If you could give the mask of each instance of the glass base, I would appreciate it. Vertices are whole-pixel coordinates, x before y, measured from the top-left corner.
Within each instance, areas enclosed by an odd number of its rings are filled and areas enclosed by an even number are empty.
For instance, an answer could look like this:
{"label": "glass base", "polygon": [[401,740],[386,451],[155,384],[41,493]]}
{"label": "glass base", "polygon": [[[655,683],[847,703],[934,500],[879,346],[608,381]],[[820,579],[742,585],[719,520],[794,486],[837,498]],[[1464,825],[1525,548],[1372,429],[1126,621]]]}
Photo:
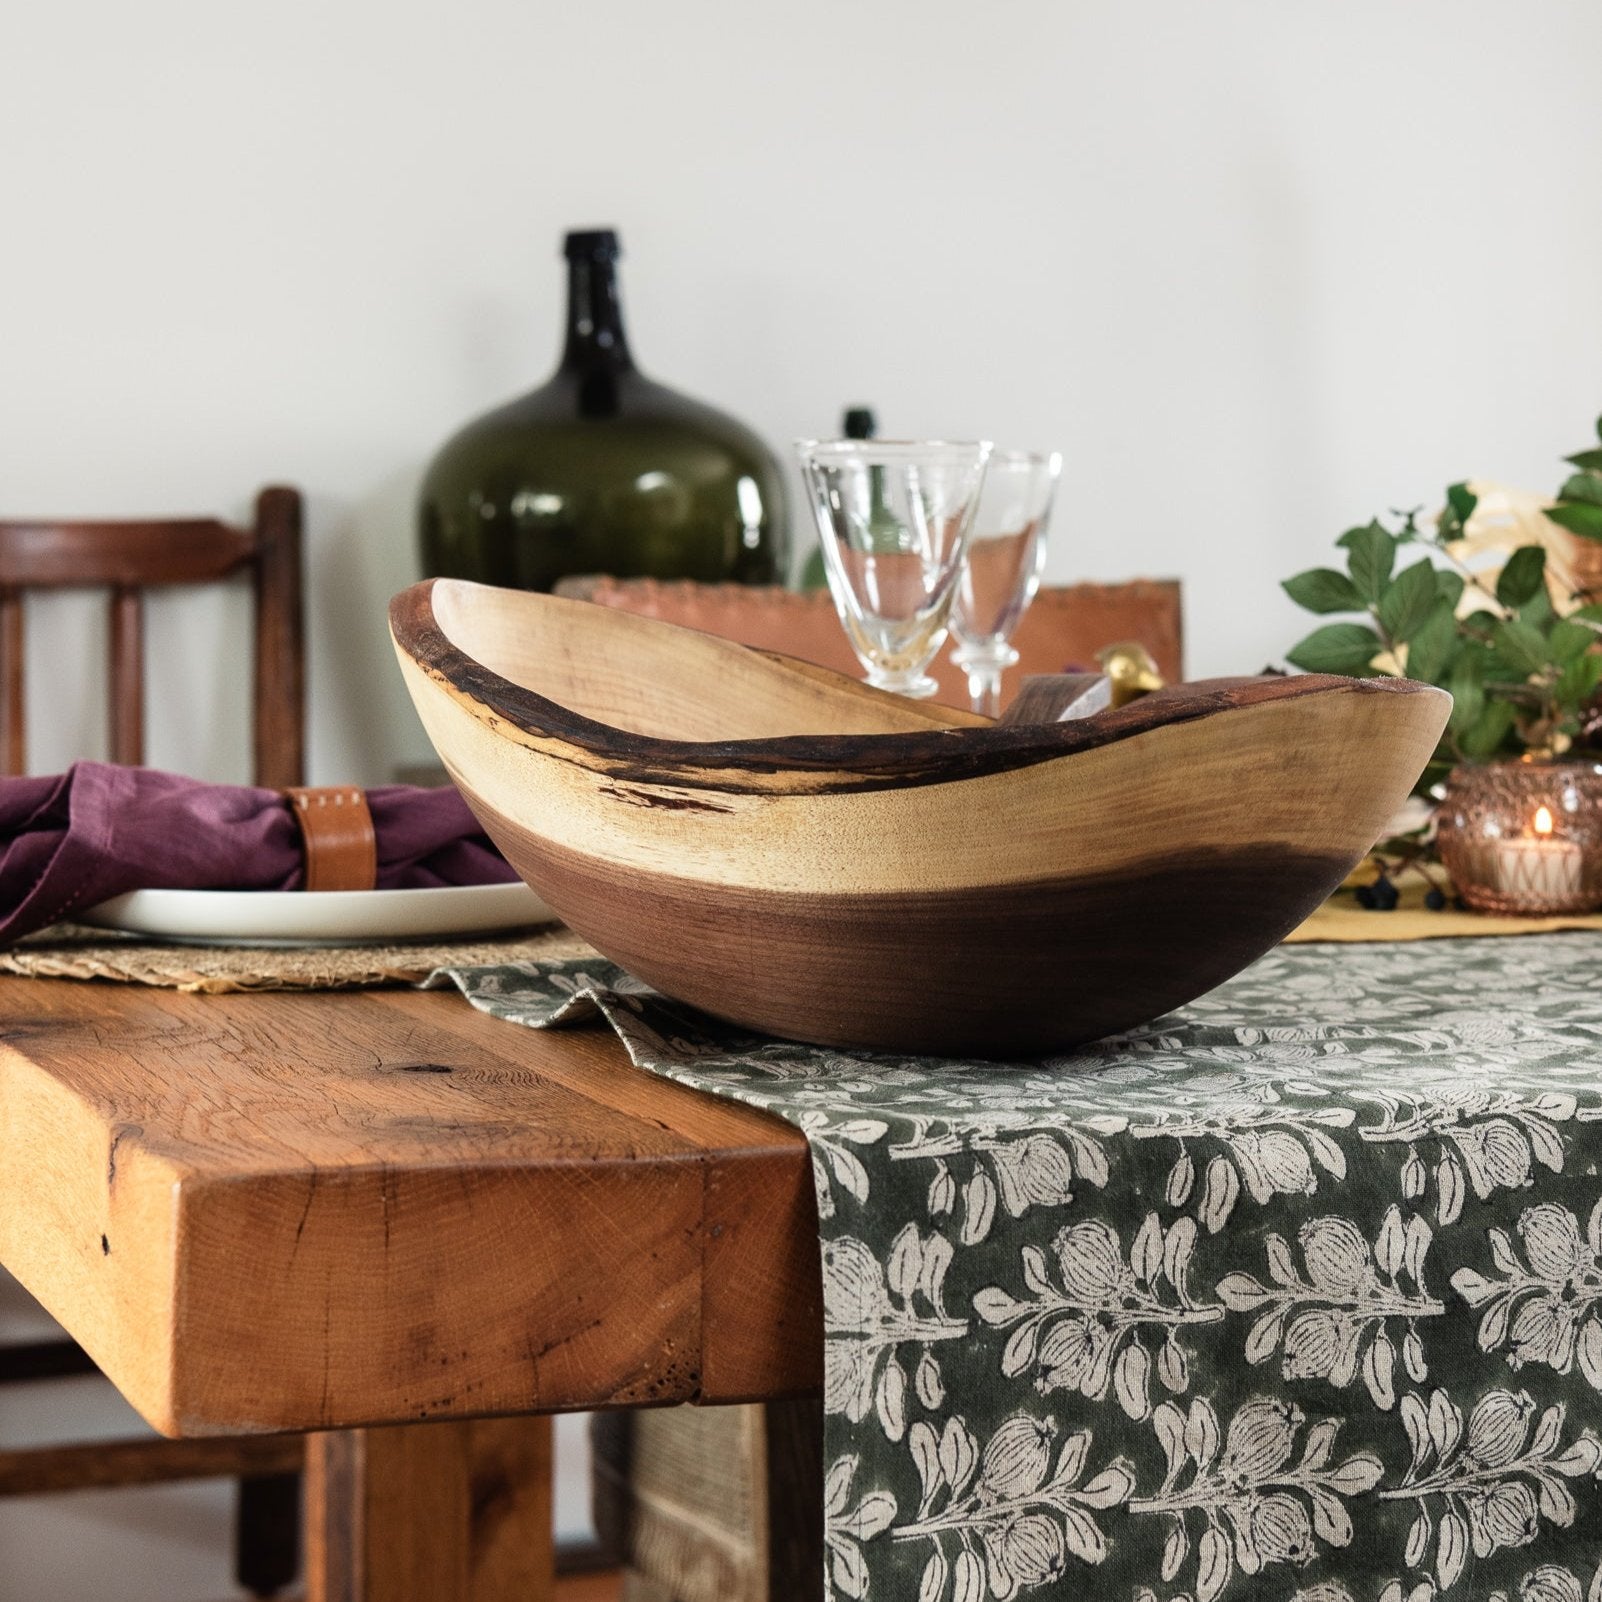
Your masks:
{"label": "glass base", "polygon": [[915,699],[923,699],[934,695],[939,687],[935,679],[927,675],[906,676],[902,677],[880,674],[870,670],[865,676],[868,684],[875,688]]}

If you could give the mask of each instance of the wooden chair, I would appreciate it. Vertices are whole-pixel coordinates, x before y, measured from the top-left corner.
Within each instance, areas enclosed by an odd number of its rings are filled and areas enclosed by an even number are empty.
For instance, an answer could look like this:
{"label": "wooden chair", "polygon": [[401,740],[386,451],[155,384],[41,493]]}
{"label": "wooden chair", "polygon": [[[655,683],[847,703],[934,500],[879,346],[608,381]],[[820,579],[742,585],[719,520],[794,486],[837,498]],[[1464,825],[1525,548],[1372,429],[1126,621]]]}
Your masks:
{"label": "wooden chair", "polygon": [[302,506],[297,490],[272,486],[259,493],[252,525],[241,528],[206,519],[127,522],[62,522],[38,520],[0,522],[0,774],[22,773],[26,762],[24,699],[24,595],[27,591],[109,588],[110,758],[115,762],[138,765],[144,757],[143,590],[217,582],[240,572],[249,573],[255,596],[254,687],[254,781],[265,786],[285,787],[302,783],[304,755],[304,683],[300,553]]}
{"label": "wooden chair", "polygon": [[[772,587],[585,576],[560,582],[557,592],[700,629],[751,646],[783,652],[860,678],[862,672],[826,591],[798,593]],[[1121,583],[1086,583],[1042,588],[1020,624],[1013,641],[1021,661],[1003,677],[1003,707],[1026,676],[1094,666],[1095,652],[1110,644],[1136,639],[1150,651],[1161,675],[1171,683],[1182,677],[1182,603],[1177,581],[1137,580]],[[929,669],[941,687],[935,699],[956,706],[968,706],[966,680],[943,649]]]}
{"label": "wooden chair", "polygon": [[[248,574],[255,598],[253,775],[255,783],[282,789],[304,782],[304,666],[301,579],[302,500],[294,489],[270,486],[258,495],[253,523],[245,528],[205,519],[126,522],[0,521],[0,773],[24,772],[24,596],[27,591],[109,588],[110,755],[113,761],[138,765],[144,756],[143,590],[160,587],[211,583]],[[301,1438],[140,1439],[0,1450],[0,1497],[228,1476],[239,1481],[235,1566],[240,1585],[254,1596],[271,1596],[293,1582],[299,1566]],[[87,1354],[70,1340],[0,1346],[0,1383],[23,1383],[97,1372]]]}
{"label": "wooden chair", "polygon": [[[593,1498],[598,1534],[624,1566],[623,1602],[782,1602],[822,1590],[821,1408],[812,1400],[699,1409],[685,1408],[596,1414],[591,1426]],[[859,676],[861,671],[826,592],[796,594],[776,589],[586,576],[562,582],[557,591],[679,623]],[[1099,648],[1130,639],[1146,645],[1165,680],[1182,679],[1182,597],[1177,581],[1138,581],[1042,588],[1014,638],[1022,660],[1004,679],[1004,705],[1025,675],[1091,665]],[[930,669],[942,687],[936,699],[966,707],[966,684],[944,651]]]}

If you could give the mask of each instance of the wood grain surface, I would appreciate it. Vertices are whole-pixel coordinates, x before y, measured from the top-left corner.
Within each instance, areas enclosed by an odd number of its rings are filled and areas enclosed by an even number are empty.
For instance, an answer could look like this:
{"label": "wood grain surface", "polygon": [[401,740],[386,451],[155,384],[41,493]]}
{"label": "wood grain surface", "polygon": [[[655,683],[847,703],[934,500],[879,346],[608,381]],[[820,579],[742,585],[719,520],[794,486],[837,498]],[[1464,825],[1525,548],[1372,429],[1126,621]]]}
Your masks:
{"label": "wood grain surface", "polygon": [[505,1413],[800,1394],[821,1382],[821,1312],[815,1214],[803,1137],[775,1119],[635,1071],[608,1029],[529,1032],[476,1013],[452,993],[381,992],[196,996],[120,985],[0,979],[0,1106],[9,1160],[0,1169],[0,1257],[156,1428],[179,1435],[322,1429]]}
{"label": "wood grain surface", "polygon": [[1382,831],[1433,750],[1451,702],[1441,691],[1403,680],[1276,677],[1178,685],[1116,709],[1060,723],[1006,725],[872,691],[855,681],[643,617],[562,598],[435,580],[396,597],[390,619],[407,684],[437,750],[488,832],[526,880],[586,940],[661,990],[743,1026],[824,1045],[1003,1057],[1060,1050],[1145,1021],[1219,983],[1285,935],[1332,891]]}

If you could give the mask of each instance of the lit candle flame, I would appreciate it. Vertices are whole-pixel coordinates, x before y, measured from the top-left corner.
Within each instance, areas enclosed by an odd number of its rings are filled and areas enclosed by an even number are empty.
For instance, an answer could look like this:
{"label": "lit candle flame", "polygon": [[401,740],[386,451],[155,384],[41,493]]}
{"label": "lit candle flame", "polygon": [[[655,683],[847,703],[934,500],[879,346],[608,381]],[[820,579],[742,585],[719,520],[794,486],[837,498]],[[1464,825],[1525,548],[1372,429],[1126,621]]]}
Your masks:
{"label": "lit candle flame", "polygon": [[1534,814],[1533,827],[1537,835],[1546,836],[1552,834],[1554,829],[1554,823],[1552,813],[1546,805],[1541,805]]}

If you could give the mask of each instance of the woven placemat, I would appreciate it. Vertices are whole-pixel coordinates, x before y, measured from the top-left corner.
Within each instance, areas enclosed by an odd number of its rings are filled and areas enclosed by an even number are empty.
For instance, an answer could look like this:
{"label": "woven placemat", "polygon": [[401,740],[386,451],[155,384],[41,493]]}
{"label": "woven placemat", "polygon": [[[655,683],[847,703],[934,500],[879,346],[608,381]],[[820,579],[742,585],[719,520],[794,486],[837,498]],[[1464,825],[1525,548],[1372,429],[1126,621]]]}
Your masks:
{"label": "woven placemat", "polygon": [[418,983],[437,968],[591,956],[594,950],[564,926],[555,925],[502,938],[467,941],[335,947],[269,948],[164,944],[63,923],[0,951],[0,973],[36,977],[109,980],[208,993],[241,991],[362,988]]}

